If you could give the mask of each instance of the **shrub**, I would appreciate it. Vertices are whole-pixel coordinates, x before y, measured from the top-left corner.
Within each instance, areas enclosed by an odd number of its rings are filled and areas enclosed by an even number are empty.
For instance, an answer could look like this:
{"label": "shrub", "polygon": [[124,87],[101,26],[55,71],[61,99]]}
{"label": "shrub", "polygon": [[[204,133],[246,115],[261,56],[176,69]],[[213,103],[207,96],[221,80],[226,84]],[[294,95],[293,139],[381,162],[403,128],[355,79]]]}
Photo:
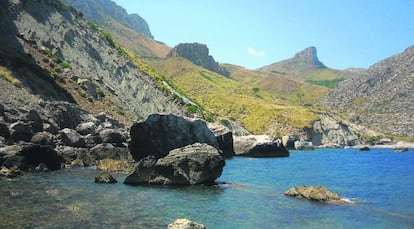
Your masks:
{"label": "shrub", "polygon": [[22,85],[20,80],[16,79],[13,75],[11,71],[10,71],[6,68],[2,66],[0,66],[0,76],[4,78],[8,81],[13,85],[20,88]]}

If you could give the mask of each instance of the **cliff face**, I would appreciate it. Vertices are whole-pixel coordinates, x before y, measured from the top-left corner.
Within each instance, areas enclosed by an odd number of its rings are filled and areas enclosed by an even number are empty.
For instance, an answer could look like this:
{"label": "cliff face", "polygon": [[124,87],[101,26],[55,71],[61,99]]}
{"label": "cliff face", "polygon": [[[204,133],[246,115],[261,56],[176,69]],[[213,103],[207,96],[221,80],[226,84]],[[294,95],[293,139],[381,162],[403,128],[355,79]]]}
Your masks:
{"label": "cliff face", "polygon": [[154,38],[146,21],[141,17],[137,14],[128,14],[125,9],[119,6],[114,2],[110,0],[64,0],[70,4],[78,10],[81,11],[86,19],[99,24],[104,24],[108,16],[113,18],[122,24],[136,31],[144,34],[150,38]]}
{"label": "cliff face", "polygon": [[205,44],[193,43],[181,43],[173,48],[167,56],[167,57],[182,57],[187,59],[197,65],[227,77],[230,75],[229,71],[219,65],[209,53],[209,49]]}
{"label": "cliff face", "polygon": [[340,83],[337,88],[331,91],[324,97],[318,103],[330,109],[336,110],[347,115],[351,121],[355,123],[385,134],[414,137],[414,46],[411,46],[401,53],[393,56],[375,64],[365,71],[358,71],[350,78]]}
{"label": "cliff face", "polygon": [[73,96],[76,101],[90,107],[98,103],[102,104],[101,110],[105,111],[112,107],[117,107],[122,110],[130,112],[135,120],[156,112],[182,113],[182,109],[165,95],[158,87],[154,80],[140,69],[114,44],[113,40],[104,33],[95,29],[82,20],[81,16],[58,1],[49,0],[33,1],[9,0],[11,1],[1,1],[0,28],[1,35],[0,40],[2,44],[0,48],[0,64],[8,69],[23,82],[23,87],[27,87],[32,93],[39,94],[42,99],[61,100],[74,102]]}

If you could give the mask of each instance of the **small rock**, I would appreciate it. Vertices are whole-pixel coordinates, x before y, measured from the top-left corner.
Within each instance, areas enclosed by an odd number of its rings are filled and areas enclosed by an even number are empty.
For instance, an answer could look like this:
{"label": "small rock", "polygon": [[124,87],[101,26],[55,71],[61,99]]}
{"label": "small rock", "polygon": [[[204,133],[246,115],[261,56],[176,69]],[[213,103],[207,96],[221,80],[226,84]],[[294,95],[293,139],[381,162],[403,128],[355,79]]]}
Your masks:
{"label": "small rock", "polygon": [[39,132],[35,134],[34,134],[32,138],[31,137],[31,142],[37,144],[41,145],[54,147],[55,145],[52,139],[52,137],[50,133],[46,132]]}
{"label": "small rock", "polygon": [[191,220],[184,218],[180,218],[182,219],[178,219],[168,225],[168,229],[206,229],[206,227],[202,224],[200,224],[196,222],[190,221]]}
{"label": "small rock", "polygon": [[43,122],[41,117],[37,111],[35,110],[30,110],[28,114],[27,113],[26,118],[31,124],[32,130],[34,133],[43,131]]}
{"label": "small rock", "polygon": [[7,139],[10,138],[10,133],[9,129],[5,123],[0,123],[0,136],[1,136]]}
{"label": "small rock", "polygon": [[65,128],[60,131],[58,136],[62,143],[63,144],[67,146],[78,147],[84,147],[85,144],[84,141],[83,137],[75,130],[67,128]]}
{"label": "small rock", "polygon": [[4,166],[2,166],[0,170],[0,175],[3,176],[10,178],[16,177],[16,176],[21,174],[21,172],[19,168],[17,167],[19,166],[14,166],[10,168],[8,168]]}
{"label": "small rock", "polygon": [[394,152],[407,152],[408,150],[408,148],[406,147],[395,147],[393,148]]}
{"label": "small rock", "polygon": [[95,183],[106,183],[108,184],[117,183],[117,181],[110,173],[106,172],[103,172],[95,176]]}

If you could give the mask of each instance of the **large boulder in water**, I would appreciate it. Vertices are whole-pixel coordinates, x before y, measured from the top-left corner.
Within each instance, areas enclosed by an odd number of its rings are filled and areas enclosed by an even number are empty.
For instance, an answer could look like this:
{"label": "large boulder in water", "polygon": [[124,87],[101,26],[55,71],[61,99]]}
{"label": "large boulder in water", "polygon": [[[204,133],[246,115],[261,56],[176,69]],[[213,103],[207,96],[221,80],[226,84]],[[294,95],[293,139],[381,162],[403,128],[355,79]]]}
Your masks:
{"label": "large boulder in water", "polygon": [[234,152],[233,139],[233,134],[230,129],[223,125],[218,124],[214,123],[208,123],[208,127],[214,134],[219,146],[219,148],[223,153],[226,157],[232,157],[236,154]]}
{"label": "large boulder in water", "polygon": [[255,157],[289,157],[289,152],[283,145],[280,139],[275,138],[267,135],[249,135],[245,136],[234,136],[234,147],[236,156]]}
{"label": "large boulder in water", "polygon": [[288,196],[300,199],[304,199],[321,202],[335,204],[347,204],[351,203],[351,202],[341,199],[339,195],[336,193],[332,192],[326,188],[318,185],[319,186],[305,186],[293,187],[284,193],[287,197]]}
{"label": "large boulder in water", "polygon": [[168,225],[168,229],[206,229],[206,227],[202,224],[197,223],[185,218],[180,218],[182,219],[178,219]]}
{"label": "large boulder in water", "polygon": [[153,156],[149,156],[139,161],[134,172],[129,175],[123,183],[132,185],[147,184],[172,185],[193,185],[214,183],[213,182],[221,175],[225,162],[224,156],[215,148],[204,143],[195,143],[195,144],[172,150],[164,157],[157,159]]}
{"label": "large boulder in water", "polygon": [[131,140],[129,146],[132,157],[137,161],[148,156],[153,156],[157,159],[161,158],[167,155],[171,150],[193,144],[197,142],[201,143],[205,143],[214,147],[217,149],[219,148],[217,141],[213,133],[208,128],[204,120],[198,119],[191,119],[171,114],[151,114],[145,121],[132,124],[130,131]]}

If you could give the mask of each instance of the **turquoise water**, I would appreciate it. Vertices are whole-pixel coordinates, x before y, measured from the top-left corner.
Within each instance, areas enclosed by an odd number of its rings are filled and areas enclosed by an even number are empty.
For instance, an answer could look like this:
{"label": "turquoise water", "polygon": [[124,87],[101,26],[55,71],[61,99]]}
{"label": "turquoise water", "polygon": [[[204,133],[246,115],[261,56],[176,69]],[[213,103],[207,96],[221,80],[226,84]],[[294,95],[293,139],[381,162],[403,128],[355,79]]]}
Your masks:
{"label": "turquoise water", "polygon": [[[228,183],[213,187],[187,187],[175,188],[144,186],[134,187],[123,185],[124,174],[115,174],[121,183],[110,185],[92,183],[96,172],[93,168],[82,168],[62,170],[53,172],[27,174],[14,180],[0,179],[0,228],[166,228],[167,224],[178,218],[185,217],[203,224],[210,228],[404,228],[414,228],[414,149],[404,153],[396,153],[389,149],[374,149],[368,152],[362,152],[352,149],[323,149],[312,151],[292,151],[290,158],[259,159],[237,158],[228,160],[223,174],[218,181]],[[327,205],[284,197],[283,193],[293,185],[322,185],[346,198],[356,202],[353,206]]]}

